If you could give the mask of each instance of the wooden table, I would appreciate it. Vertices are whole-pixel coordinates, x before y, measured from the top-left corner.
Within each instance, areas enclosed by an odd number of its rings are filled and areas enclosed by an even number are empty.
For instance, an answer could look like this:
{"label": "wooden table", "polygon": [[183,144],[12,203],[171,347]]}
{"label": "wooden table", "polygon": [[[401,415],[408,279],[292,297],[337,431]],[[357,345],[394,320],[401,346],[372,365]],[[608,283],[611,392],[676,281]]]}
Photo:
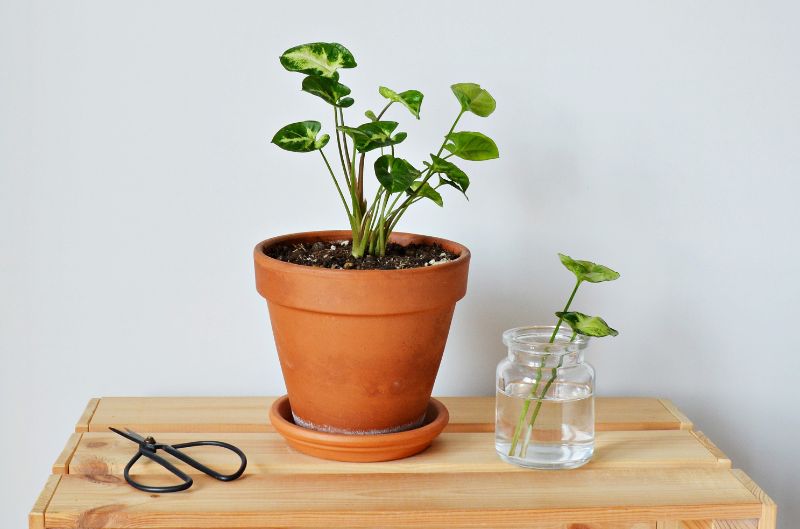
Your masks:
{"label": "wooden table", "polygon": [[[92,398],[69,439],[29,517],[30,529],[105,528],[183,529],[244,528],[373,528],[471,527],[533,529],[775,529],[776,505],[703,434],[693,430],[690,421],[667,400],[644,398],[597,398],[597,446],[594,460],[583,468],[567,471],[528,471],[506,464],[496,456],[493,443],[494,399],[490,397],[440,398],[450,410],[451,421],[445,432],[423,454],[403,460],[383,463],[341,463],[316,459],[292,451],[272,429],[266,415],[273,398]],[[133,444],[106,430],[110,426],[125,426],[144,434],[153,434],[161,443],[213,438],[237,444],[249,457],[246,475],[233,483],[221,483],[200,474],[187,492],[158,495],[133,490],[122,478],[123,467],[136,449]],[[191,454],[224,473],[236,468],[239,461],[221,451],[196,447]],[[136,475],[161,484],[161,466],[139,462]],[[194,475],[195,471],[181,464],[181,468]]]}

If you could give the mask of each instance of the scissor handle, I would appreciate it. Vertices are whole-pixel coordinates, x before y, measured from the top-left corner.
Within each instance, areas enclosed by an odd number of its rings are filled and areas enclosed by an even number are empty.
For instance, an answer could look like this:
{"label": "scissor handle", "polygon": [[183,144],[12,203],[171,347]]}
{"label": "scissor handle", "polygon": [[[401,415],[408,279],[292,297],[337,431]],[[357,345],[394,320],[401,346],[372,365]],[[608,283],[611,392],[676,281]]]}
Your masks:
{"label": "scissor handle", "polygon": [[[192,478],[169,462],[152,451],[142,448],[128,463],[124,469],[123,474],[126,482],[136,489],[146,492],[153,493],[168,493],[182,491],[187,489],[192,486],[193,482]],[[134,480],[130,477],[130,471],[134,464],[143,456],[149,458],[182,480],[182,483],[170,486],[152,486],[139,483]]]}
{"label": "scissor handle", "polygon": [[[206,474],[220,481],[231,481],[240,477],[246,469],[247,463],[247,459],[244,453],[237,447],[228,443],[217,441],[197,441],[170,445],[156,445],[171,455]],[[195,446],[213,446],[223,448],[235,453],[240,458],[241,463],[237,471],[231,474],[222,474],[204,465],[180,451],[181,448],[197,447]]]}

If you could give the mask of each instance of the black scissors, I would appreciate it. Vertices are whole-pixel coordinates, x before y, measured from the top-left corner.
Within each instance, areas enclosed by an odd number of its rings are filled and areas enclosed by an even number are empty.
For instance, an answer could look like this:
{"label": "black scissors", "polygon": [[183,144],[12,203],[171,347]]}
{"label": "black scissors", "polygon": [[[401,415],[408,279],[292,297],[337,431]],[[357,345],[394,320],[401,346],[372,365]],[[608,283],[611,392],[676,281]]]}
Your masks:
{"label": "black scissors", "polygon": [[[128,463],[124,470],[124,477],[129,484],[139,490],[152,493],[166,493],[182,491],[192,486],[193,482],[192,478],[155,452],[160,449],[200,471],[220,481],[231,481],[241,477],[248,463],[245,454],[237,447],[221,441],[197,441],[171,445],[167,444],[157,443],[153,437],[145,437],[127,428],[125,433],[115,428],[108,428],[112,431],[139,445],[138,451]],[[241,460],[241,464],[238,470],[232,474],[227,475],[216,472],[183,453],[179,449],[197,446],[214,446],[224,448],[237,454]],[[146,457],[155,462],[182,480],[181,484],[169,486],[149,486],[134,481],[129,474],[132,467],[142,456]]]}

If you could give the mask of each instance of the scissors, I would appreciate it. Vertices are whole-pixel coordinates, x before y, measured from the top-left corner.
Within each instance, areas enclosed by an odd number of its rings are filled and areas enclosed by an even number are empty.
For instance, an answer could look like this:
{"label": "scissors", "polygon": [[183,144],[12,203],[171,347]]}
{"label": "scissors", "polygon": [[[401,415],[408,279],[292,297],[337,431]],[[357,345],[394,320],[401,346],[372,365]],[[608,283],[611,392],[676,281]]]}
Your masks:
{"label": "scissors", "polygon": [[[127,464],[123,472],[126,482],[138,490],[153,493],[166,493],[182,491],[190,488],[193,484],[192,478],[165,459],[157,454],[157,450],[162,450],[198,470],[220,481],[232,481],[240,477],[246,468],[247,462],[245,454],[237,447],[221,441],[199,441],[176,444],[172,445],[159,443],[151,436],[145,437],[129,429],[124,432],[112,427],[111,431],[139,445],[138,451]],[[240,457],[241,464],[237,471],[228,475],[219,473],[183,453],[179,449],[197,446],[216,446],[232,451]],[[180,484],[169,486],[152,486],[139,483],[130,478],[130,469],[143,456],[155,462],[182,480]]]}

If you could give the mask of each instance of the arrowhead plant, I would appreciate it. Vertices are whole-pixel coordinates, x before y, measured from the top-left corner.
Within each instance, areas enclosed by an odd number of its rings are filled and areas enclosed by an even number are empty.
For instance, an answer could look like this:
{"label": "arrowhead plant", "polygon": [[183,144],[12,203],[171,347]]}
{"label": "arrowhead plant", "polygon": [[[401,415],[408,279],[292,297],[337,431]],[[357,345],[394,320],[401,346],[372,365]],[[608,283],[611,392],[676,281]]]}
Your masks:
{"label": "arrowhead plant", "polygon": [[[569,343],[573,342],[578,335],[593,337],[617,336],[619,332],[612,328],[600,316],[590,316],[580,312],[570,311],[571,305],[582,282],[597,283],[616,280],[621,275],[608,267],[584,260],[576,260],[564,254],[558,254],[562,264],[575,275],[576,283],[562,311],[555,312],[557,322],[548,343],[554,343],[562,324],[566,323],[573,331]],[[565,352],[556,366],[551,369],[550,376],[539,393],[539,388],[543,379],[543,364],[547,358],[543,358],[537,369],[536,379],[530,394],[525,401],[513,435],[508,455],[513,457],[519,448],[518,457],[525,457],[535,423],[538,417],[545,397],[558,375],[558,369],[562,367]],[[529,419],[528,415],[532,402],[536,402]],[[526,437],[520,442],[524,430]]]}
{"label": "arrowhead plant", "polygon": [[[341,171],[337,174],[324,150],[330,139],[330,134],[321,134],[322,123],[310,120],[293,123],[280,129],[272,139],[272,143],[287,151],[304,153],[318,151],[332,180],[345,210],[352,233],[352,253],[354,257],[385,254],[388,238],[402,217],[412,205],[426,198],[442,208],[444,202],[440,189],[444,187],[454,188],[465,196],[470,183],[469,176],[449,159],[454,157],[469,161],[491,160],[499,157],[498,147],[490,137],[478,132],[455,130],[464,113],[486,118],[494,112],[496,103],[490,93],[475,83],[457,83],[450,87],[459,105],[458,112],[436,153],[416,166],[396,153],[397,146],[406,139],[407,133],[397,130],[400,123],[383,118],[392,105],[405,108],[414,118],[419,119],[424,95],[418,90],[396,91],[382,85],[377,93],[386,100],[379,113],[369,109],[364,112],[367,121],[357,125],[347,124],[344,111],[355,103],[350,88],[340,82],[340,70],[357,67],[357,63],[349,50],[341,44],[317,42],[292,47],[281,55],[280,62],[286,70],[304,75],[301,90],[318,97],[330,106],[334,117],[331,132],[334,136]],[[365,170],[374,172],[377,186],[371,201],[365,197]],[[367,155],[374,157],[369,169]]]}

